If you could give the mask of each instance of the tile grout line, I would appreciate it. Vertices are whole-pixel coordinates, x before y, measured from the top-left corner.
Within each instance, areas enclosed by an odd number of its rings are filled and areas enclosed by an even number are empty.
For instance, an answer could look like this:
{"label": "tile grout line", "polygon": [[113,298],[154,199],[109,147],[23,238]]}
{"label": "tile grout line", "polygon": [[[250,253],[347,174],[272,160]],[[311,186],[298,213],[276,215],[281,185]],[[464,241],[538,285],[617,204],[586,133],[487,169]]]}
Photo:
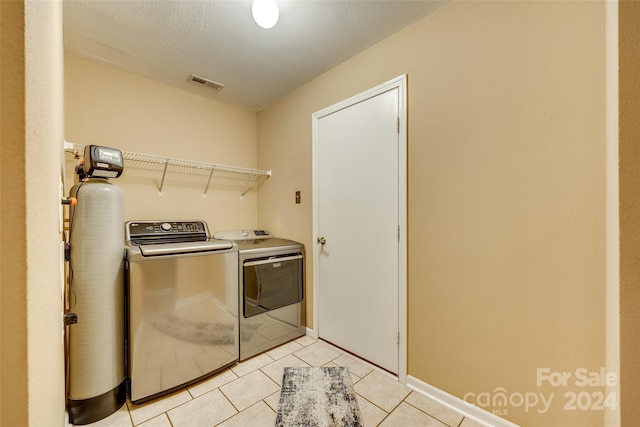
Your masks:
{"label": "tile grout line", "polygon": [[[218,387],[217,389],[223,396],[231,405],[236,411],[237,413],[232,416],[234,416],[240,413],[241,412],[238,407],[236,407],[229,397],[225,394],[223,390],[222,390]],[[216,389],[209,391],[208,393],[215,391]],[[232,417],[228,417],[227,419],[231,418]]]}
{"label": "tile grout line", "polygon": [[[381,422],[388,417],[393,410],[389,412],[382,408],[378,405],[365,397],[356,392],[356,394],[366,401],[370,403],[374,406],[386,413],[386,415]],[[361,378],[358,382],[362,381],[365,378],[371,374],[376,371],[371,371]],[[354,388],[354,393],[355,391],[355,386]]]}
{"label": "tile grout line", "polygon": [[460,423],[453,426],[447,423],[433,415],[410,403],[405,400],[415,391],[411,391],[401,402],[402,403],[403,402],[415,409],[436,420],[444,425],[448,427],[460,427],[461,419]]}
{"label": "tile grout line", "polygon": [[370,369],[368,373],[361,377],[355,376],[359,378],[354,384],[354,393],[362,399],[368,402],[385,413],[385,415],[383,418],[377,425],[379,425],[386,420],[389,416],[411,393],[410,391],[391,411],[387,411],[375,403],[361,395],[355,392],[355,384],[359,383],[365,378],[375,372],[387,373],[382,371],[375,366],[359,358],[336,347],[329,343],[322,341],[328,345],[339,353],[335,358],[331,359],[328,363],[333,363],[339,366],[342,366],[334,361],[344,356],[346,356],[351,358],[358,363],[360,363]]}
{"label": "tile grout line", "polygon": [[[433,415],[417,407],[406,401],[406,399],[415,391],[411,390],[395,407],[388,412],[370,400],[357,393],[360,397],[386,413],[386,416],[382,419],[378,425],[388,418],[403,402],[409,405],[413,408],[448,427],[460,427],[465,417],[463,417],[459,424],[455,426],[451,426]],[[359,378],[354,384],[358,383],[373,372],[378,372],[391,378],[396,378],[391,375],[387,372],[365,360],[362,359],[337,347],[326,341],[321,341],[323,342],[336,350],[343,353],[330,361],[332,362],[344,355],[352,358],[356,361],[366,366],[372,370],[362,377]],[[320,340],[316,341],[320,343]]]}

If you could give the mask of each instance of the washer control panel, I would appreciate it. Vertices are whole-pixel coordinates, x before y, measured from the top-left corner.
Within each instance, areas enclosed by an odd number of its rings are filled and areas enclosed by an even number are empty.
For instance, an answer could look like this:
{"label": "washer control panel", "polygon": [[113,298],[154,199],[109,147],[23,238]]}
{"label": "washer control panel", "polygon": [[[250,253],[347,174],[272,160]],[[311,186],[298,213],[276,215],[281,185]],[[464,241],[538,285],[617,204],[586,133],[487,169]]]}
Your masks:
{"label": "washer control panel", "polygon": [[223,231],[214,233],[214,238],[220,239],[231,240],[262,239],[267,239],[273,236],[266,230],[232,230],[230,231]]}
{"label": "washer control panel", "polygon": [[152,243],[174,242],[178,239],[185,241],[196,241],[208,239],[208,229],[206,223],[200,220],[192,221],[130,221],[125,224],[125,228],[126,240],[136,243],[154,242]]}

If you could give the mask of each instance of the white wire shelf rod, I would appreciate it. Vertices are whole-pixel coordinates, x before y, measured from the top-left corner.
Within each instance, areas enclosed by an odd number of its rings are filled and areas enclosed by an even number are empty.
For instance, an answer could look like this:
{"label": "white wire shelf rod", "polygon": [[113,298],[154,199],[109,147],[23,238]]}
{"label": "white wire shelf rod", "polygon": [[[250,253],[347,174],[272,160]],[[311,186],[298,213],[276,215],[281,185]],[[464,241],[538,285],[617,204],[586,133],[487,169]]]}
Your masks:
{"label": "white wire shelf rod", "polygon": [[[206,170],[214,170],[218,172],[225,172],[259,177],[264,176],[269,177],[273,174],[271,170],[263,170],[234,166],[203,162],[177,158],[160,156],[156,155],[126,151],[122,151],[123,157],[126,160],[139,161],[166,166],[168,165],[175,166]],[[65,150],[72,152],[84,152],[84,145],[71,143],[65,141]]]}

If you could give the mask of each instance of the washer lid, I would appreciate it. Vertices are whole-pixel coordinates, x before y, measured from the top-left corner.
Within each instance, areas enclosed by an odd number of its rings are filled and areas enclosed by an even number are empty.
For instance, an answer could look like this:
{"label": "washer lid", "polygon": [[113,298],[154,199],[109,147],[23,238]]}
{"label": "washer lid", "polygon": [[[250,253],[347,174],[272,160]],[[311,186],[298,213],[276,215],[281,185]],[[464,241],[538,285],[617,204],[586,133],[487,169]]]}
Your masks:
{"label": "washer lid", "polygon": [[240,254],[249,255],[247,254],[255,255],[264,254],[260,256],[273,254],[275,252],[281,252],[285,251],[294,252],[299,252],[304,250],[304,245],[298,242],[285,239],[275,238],[271,238],[269,239],[262,239],[244,240],[236,241]]}
{"label": "washer lid", "polygon": [[234,246],[233,242],[216,239],[202,242],[199,241],[195,242],[171,243],[156,244],[140,245],[139,248],[142,255],[146,257],[155,256],[192,253],[207,252],[212,252],[232,249]]}

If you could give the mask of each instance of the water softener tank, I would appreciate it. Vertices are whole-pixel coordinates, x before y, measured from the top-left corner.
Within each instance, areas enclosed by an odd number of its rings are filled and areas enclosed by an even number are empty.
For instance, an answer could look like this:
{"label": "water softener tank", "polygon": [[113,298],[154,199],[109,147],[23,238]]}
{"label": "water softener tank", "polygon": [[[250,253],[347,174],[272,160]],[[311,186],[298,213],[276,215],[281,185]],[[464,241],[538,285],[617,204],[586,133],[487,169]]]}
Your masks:
{"label": "water softener tank", "polygon": [[123,191],[103,177],[89,177],[73,187],[70,196],[77,198],[77,204],[70,212],[69,310],[77,315],[77,322],[68,327],[68,364],[67,397],[69,420],[72,424],[88,424],[104,418],[118,410],[126,401],[126,382],[124,338],[125,334],[124,269],[124,232]]}

